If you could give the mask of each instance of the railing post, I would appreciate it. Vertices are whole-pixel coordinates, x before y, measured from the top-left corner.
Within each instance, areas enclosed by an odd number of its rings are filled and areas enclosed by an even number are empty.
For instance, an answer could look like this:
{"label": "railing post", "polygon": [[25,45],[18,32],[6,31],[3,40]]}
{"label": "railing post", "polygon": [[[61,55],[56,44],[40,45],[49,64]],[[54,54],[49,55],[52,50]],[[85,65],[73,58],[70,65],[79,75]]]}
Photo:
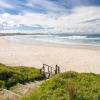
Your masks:
{"label": "railing post", "polygon": [[[42,69],[40,69],[40,73],[44,76],[42,77],[49,78],[51,76],[53,71],[51,66],[44,64],[43,65]],[[54,73],[56,74],[60,73],[60,68],[57,64],[55,67]],[[47,67],[47,68],[46,69],[46,67]]]}
{"label": "railing post", "polygon": [[46,77],[45,72],[45,68],[44,63],[42,68],[43,70],[43,77]]}
{"label": "railing post", "polygon": [[55,74],[60,73],[60,68],[57,64],[55,67]]}
{"label": "railing post", "polygon": [[57,74],[57,64],[55,67],[55,74]]}
{"label": "railing post", "polygon": [[52,73],[52,66],[51,68],[51,75]]}
{"label": "railing post", "polygon": [[48,73],[49,71],[49,65],[48,67]]}
{"label": "railing post", "polygon": [[58,65],[58,73],[60,73],[60,67]]}

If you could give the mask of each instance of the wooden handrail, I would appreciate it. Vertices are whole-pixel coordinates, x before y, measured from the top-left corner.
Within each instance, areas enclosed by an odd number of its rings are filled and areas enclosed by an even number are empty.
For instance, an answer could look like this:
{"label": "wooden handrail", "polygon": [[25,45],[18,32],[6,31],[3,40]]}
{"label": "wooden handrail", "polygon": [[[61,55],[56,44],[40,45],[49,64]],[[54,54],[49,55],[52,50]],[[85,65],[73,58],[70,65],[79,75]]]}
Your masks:
{"label": "wooden handrail", "polygon": [[[52,67],[46,64],[43,64],[43,66],[41,70],[40,68],[40,72],[45,78],[49,78],[52,74],[54,74],[60,73],[60,68],[57,64],[55,67],[55,69]],[[49,68],[47,69],[47,71],[45,67]],[[53,73],[53,72],[54,72],[55,73]]]}
{"label": "wooden handrail", "polygon": [[51,67],[52,69],[52,67],[46,64],[43,64],[43,66]]}

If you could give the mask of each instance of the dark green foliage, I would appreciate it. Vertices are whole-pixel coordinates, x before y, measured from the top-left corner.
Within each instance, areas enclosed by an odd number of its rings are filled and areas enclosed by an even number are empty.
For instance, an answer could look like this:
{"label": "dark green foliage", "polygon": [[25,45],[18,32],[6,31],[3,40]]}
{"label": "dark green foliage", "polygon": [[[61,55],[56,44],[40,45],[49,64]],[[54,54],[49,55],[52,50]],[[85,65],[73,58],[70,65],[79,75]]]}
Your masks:
{"label": "dark green foliage", "polygon": [[0,65],[0,88],[4,87],[9,88],[14,85],[18,83],[22,83],[23,84],[30,81],[39,80],[43,79],[43,77],[40,73],[39,69],[34,68],[30,67],[18,66],[16,67],[12,66],[12,67],[1,64]]}
{"label": "dark green foliage", "polygon": [[52,77],[41,85],[36,91],[32,93],[28,96],[23,98],[23,100],[100,100],[100,74],[86,73],[81,73],[71,72],[67,72],[65,73],[61,73],[56,75]]}
{"label": "dark green foliage", "polygon": [[5,84],[5,82],[0,80],[0,88],[3,88]]}

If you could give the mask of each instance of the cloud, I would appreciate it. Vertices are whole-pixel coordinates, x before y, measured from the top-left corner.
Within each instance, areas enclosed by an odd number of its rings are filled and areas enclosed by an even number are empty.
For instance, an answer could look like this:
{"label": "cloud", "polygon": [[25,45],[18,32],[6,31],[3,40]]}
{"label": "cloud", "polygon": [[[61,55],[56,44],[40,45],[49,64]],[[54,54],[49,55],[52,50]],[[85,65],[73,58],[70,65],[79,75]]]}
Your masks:
{"label": "cloud", "polygon": [[[73,10],[73,14],[68,15],[66,16],[67,15],[60,17],[56,22],[56,26],[55,24],[56,28],[55,29],[60,31],[61,32],[79,32],[90,33],[94,32],[96,33],[100,33],[100,27],[99,29],[100,25],[100,21],[96,20],[95,19],[100,17],[100,12],[99,14],[100,7],[89,7],[81,6],[83,7],[78,7]],[[82,22],[87,21],[89,20],[93,20],[95,21],[84,23]]]}
{"label": "cloud", "polygon": [[6,2],[4,1],[6,0],[0,0],[0,9],[1,7],[4,8],[12,8],[14,7],[10,4]]}
{"label": "cloud", "polygon": [[52,2],[53,1],[45,0],[37,0],[39,1],[35,0],[27,0],[28,4],[27,5],[31,7],[35,6],[45,9],[45,11],[50,12],[56,13],[59,12],[59,13],[64,12],[66,11],[67,13],[67,11],[64,6],[58,5],[57,4]]}
{"label": "cloud", "polygon": [[47,21],[46,22],[47,16],[48,15],[36,13],[30,13],[26,12],[28,13],[16,15],[8,14],[9,13],[0,14],[0,29],[2,33],[4,29],[4,32],[10,31],[11,32],[12,30],[18,32],[23,32],[25,31],[28,32],[26,31],[30,32],[34,32],[32,33],[37,32],[45,32],[48,28],[48,30],[53,28],[51,26],[52,21],[49,17]]}
{"label": "cloud", "polygon": [[[21,32],[25,31],[32,32],[43,32],[62,33],[64,32],[69,33],[73,33],[71,32],[77,33],[81,33],[79,32],[86,33],[92,33],[92,32],[96,33],[100,33],[100,15],[99,11],[100,11],[99,1],[94,3],[94,0],[91,1],[91,2],[88,0],[69,0],[71,1],[65,0],[61,1],[61,0],[24,0],[27,2],[19,1],[21,0],[16,0],[12,2],[11,1],[7,2],[5,2],[5,0],[1,0],[0,3],[1,7],[8,8],[4,11],[6,12],[0,14],[0,29],[1,31],[5,30]],[[12,14],[12,12],[14,9],[14,12],[18,11],[18,13],[16,14]],[[8,9],[12,10],[11,11],[7,10]],[[6,0],[7,1],[9,0]]]}

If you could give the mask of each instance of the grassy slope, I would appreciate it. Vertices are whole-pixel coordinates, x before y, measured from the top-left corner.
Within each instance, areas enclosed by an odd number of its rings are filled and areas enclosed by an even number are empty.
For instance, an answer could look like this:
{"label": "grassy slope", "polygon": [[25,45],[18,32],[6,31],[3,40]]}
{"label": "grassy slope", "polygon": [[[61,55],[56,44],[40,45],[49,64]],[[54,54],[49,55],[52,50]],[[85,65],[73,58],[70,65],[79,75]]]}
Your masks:
{"label": "grassy slope", "polygon": [[40,86],[41,87],[36,90],[36,91],[32,93],[28,96],[23,98],[23,100],[100,100],[100,75],[95,74],[91,73],[79,73],[81,74],[74,72],[65,72],[67,73],[62,73],[54,76],[52,77]]}
{"label": "grassy slope", "polygon": [[14,85],[18,83],[22,83],[23,84],[27,82],[36,80],[40,80],[44,77],[40,74],[40,70],[35,68],[21,66],[13,67],[15,66],[12,67],[1,64],[0,65],[0,88],[5,87],[5,88],[9,88]]}

